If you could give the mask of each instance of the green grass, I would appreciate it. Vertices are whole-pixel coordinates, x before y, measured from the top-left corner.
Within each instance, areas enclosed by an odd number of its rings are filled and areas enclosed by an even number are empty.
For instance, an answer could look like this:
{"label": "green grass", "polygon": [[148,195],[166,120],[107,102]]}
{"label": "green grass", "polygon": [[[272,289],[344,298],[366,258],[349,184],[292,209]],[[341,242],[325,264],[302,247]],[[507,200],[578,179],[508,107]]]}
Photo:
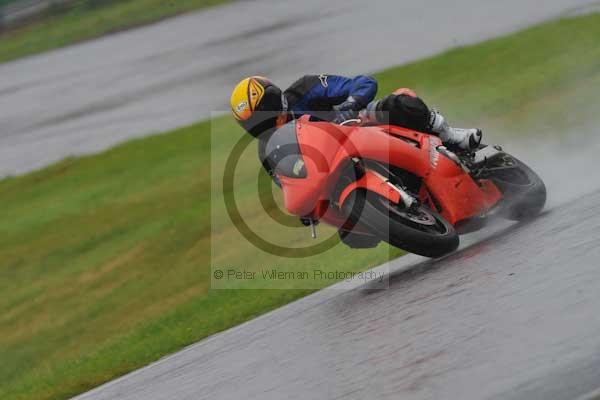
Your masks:
{"label": "green grass", "polygon": [[[301,260],[272,258],[258,252],[239,238],[217,202],[211,205],[211,175],[218,171],[211,167],[210,148],[218,166],[242,132],[227,116],[214,121],[213,130],[219,141],[210,143],[210,123],[205,122],[157,136],[132,141],[100,154],[81,158],[71,158],[34,173],[0,181],[0,397],[4,399],[63,399],[128,372],[200,339],[245,321],[307,294],[315,289],[275,290],[210,290],[211,251],[216,265],[279,264],[283,267],[305,269],[316,263],[325,269],[343,265],[346,270],[361,270],[399,254],[382,245],[373,250],[351,251],[340,245],[320,256]],[[575,130],[591,120],[597,121],[600,80],[600,14],[548,23],[513,35],[477,45],[453,50],[438,56],[377,74],[382,95],[399,86],[411,86],[456,121],[513,133]],[[235,192],[251,225],[269,227],[271,223],[261,213],[252,176],[256,162],[255,154],[247,154],[241,161],[242,176],[250,179],[239,180]],[[298,246],[310,242],[306,230],[274,230]],[[331,231],[321,227],[322,235]],[[211,248],[211,231],[215,240]]]}
{"label": "green grass", "polygon": [[48,12],[35,21],[25,26],[13,29],[0,34],[0,63],[26,56],[70,45],[79,42],[140,25],[147,24],[168,17],[190,11],[227,2],[227,0],[105,0],[101,6],[101,1],[84,0],[76,2],[74,6],[65,11]]}
{"label": "green grass", "polygon": [[0,0],[0,7],[7,5],[11,3],[13,3],[19,0]]}

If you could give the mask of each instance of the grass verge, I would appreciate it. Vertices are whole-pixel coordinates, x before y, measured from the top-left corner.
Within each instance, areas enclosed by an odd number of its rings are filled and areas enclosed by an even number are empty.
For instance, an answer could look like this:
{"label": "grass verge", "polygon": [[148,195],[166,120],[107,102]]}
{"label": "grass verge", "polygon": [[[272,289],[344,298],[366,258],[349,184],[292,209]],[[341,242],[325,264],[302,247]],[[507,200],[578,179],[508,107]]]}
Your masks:
{"label": "grass verge", "polygon": [[64,11],[48,12],[35,21],[22,27],[13,29],[0,34],[0,62],[5,62],[26,56],[58,48],[137,26],[154,22],[158,20],[190,11],[226,2],[229,0],[178,0],[174,1],[156,0],[108,0],[103,2],[85,0],[76,2],[73,6]]}
{"label": "grass verge", "polygon": [[[227,218],[211,206],[210,125],[209,121],[164,134],[132,141],[95,156],[68,159],[37,172],[0,181],[0,341],[0,399],[64,399],[148,363],[193,342],[247,320],[310,293],[314,289],[292,290],[210,290],[211,250],[217,250],[212,261],[238,265],[256,257],[256,250],[236,238],[237,233],[226,224]],[[439,56],[378,73],[381,95],[401,86],[412,86],[426,99],[442,108],[453,120],[498,127],[515,134],[575,129],[591,118],[597,120],[600,79],[600,13],[549,23],[478,45],[455,49]],[[365,269],[398,254],[383,245],[373,250],[351,251],[340,245],[319,257],[320,264],[333,268],[341,263],[353,270]],[[223,141],[212,149],[214,158],[221,159],[242,132],[228,117],[215,120],[212,128]],[[236,191],[254,224],[268,222],[258,208],[254,184],[239,182]],[[257,159],[253,156],[242,159],[240,168],[251,170]],[[315,260],[289,260],[286,265],[301,268]],[[211,248],[211,234],[223,239]],[[294,239],[299,244],[306,243],[305,234]]]}

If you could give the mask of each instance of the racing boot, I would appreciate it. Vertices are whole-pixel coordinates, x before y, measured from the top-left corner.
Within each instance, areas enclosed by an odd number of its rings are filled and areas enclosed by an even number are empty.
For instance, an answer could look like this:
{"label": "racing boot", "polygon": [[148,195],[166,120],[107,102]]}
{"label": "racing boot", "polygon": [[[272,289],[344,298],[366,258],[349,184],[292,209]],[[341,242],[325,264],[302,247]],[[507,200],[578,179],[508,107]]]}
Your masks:
{"label": "racing boot", "polygon": [[463,150],[469,150],[476,149],[481,142],[482,136],[482,130],[473,128],[465,129],[450,127],[445,118],[436,110],[432,110],[431,115],[430,124],[432,132],[438,134],[443,143],[452,147],[457,147]]}

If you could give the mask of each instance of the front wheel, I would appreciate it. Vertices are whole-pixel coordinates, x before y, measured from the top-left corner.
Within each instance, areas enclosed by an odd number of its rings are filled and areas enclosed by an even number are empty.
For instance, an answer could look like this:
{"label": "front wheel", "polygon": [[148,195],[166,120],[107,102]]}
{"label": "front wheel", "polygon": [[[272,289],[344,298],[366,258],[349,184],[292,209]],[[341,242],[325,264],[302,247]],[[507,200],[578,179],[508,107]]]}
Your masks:
{"label": "front wheel", "polygon": [[437,213],[422,205],[409,209],[404,208],[375,193],[364,191],[353,191],[344,204],[344,210],[353,221],[367,228],[380,239],[409,252],[432,258],[440,257],[455,250],[459,244],[459,238],[453,226]]}

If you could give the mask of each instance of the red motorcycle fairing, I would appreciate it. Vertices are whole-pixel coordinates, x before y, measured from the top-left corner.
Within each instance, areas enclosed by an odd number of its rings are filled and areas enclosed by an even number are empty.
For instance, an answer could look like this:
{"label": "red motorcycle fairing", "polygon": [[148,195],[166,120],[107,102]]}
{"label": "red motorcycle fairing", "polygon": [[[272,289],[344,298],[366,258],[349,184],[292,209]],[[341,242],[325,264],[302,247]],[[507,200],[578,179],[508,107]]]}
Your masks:
{"label": "red motorcycle fairing", "polygon": [[[353,158],[374,160],[400,168],[422,178],[423,185],[419,194],[420,200],[437,211],[452,224],[484,213],[496,204],[503,196],[492,182],[485,180],[477,182],[456,163],[437,151],[437,147],[441,145],[440,139],[431,135],[396,126],[340,126],[325,122],[310,122],[308,115],[296,120],[296,133],[307,173],[307,177],[302,179],[279,176],[282,187],[285,207],[292,214],[300,216],[326,217],[327,222],[338,225],[340,216],[330,210],[329,200],[345,165]],[[352,190],[362,188],[373,191],[396,203],[400,202],[400,196],[382,176],[367,170],[362,177],[348,185],[340,194],[337,203],[341,205]]]}
{"label": "red motorcycle fairing", "polygon": [[338,200],[338,204],[343,204],[352,191],[359,189],[365,189],[378,194],[397,204],[401,201],[401,197],[397,189],[394,189],[394,186],[389,183],[386,178],[374,171],[367,169],[362,177],[344,188],[341,193]]}

